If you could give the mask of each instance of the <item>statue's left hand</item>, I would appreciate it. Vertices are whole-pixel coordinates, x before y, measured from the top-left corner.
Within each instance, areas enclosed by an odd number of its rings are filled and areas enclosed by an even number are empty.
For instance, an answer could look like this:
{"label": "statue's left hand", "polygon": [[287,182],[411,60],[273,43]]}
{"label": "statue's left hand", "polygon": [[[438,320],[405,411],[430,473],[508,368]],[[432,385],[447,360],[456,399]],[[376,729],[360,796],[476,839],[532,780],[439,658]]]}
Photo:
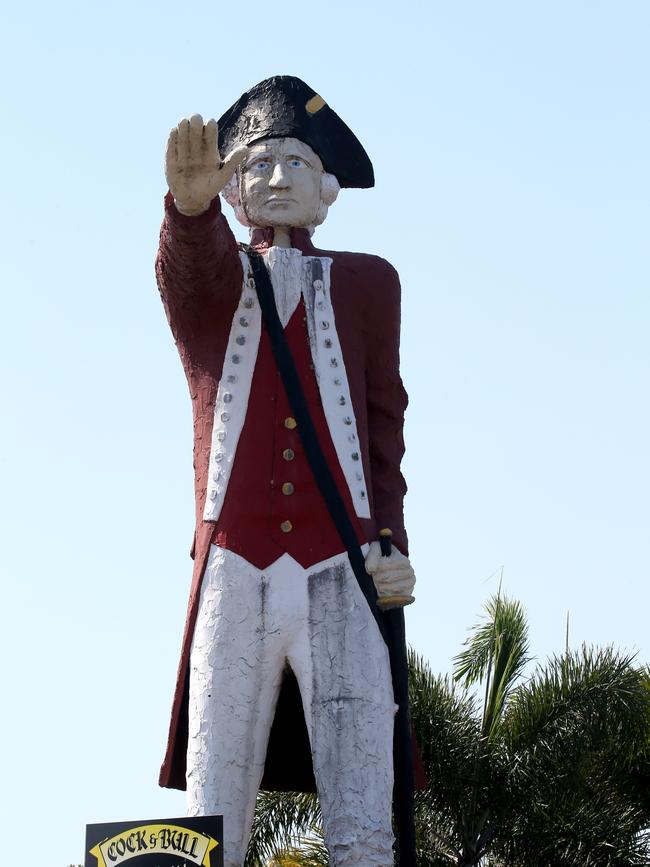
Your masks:
{"label": "statue's left hand", "polygon": [[366,571],[372,576],[378,595],[377,604],[379,608],[385,610],[410,604],[414,601],[413,592],[415,581],[415,574],[408,558],[393,546],[389,556],[383,556],[379,541],[372,541],[365,562]]}

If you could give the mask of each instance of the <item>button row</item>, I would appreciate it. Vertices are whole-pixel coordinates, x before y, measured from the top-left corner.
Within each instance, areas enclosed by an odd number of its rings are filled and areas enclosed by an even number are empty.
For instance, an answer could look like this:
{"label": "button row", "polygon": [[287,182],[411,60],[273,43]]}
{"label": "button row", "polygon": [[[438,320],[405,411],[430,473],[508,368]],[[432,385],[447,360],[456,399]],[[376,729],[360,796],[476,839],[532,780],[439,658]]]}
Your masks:
{"label": "button row", "polygon": [[[213,502],[217,500],[219,493],[219,482],[226,474],[223,468],[223,464],[227,456],[224,451],[220,450],[211,455],[210,482],[207,493],[208,499]],[[224,425],[228,423],[231,417],[230,412],[224,407],[231,405],[234,399],[232,391],[228,389],[220,399],[221,407],[219,418]],[[255,296],[250,292],[245,292],[240,301],[240,308],[251,311],[255,305]],[[248,314],[238,316],[238,324],[241,329],[248,329],[251,321]],[[225,374],[224,382],[232,387],[238,380],[238,376],[233,372]],[[244,347],[247,341],[245,334],[239,333],[234,336],[234,341],[237,347]],[[224,443],[227,437],[227,430],[217,430],[215,438],[220,445]],[[243,358],[235,351],[230,357],[230,362],[234,365],[239,365]],[[255,283],[251,276],[247,281],[248,289],[255,291]]]}
{"label": "button row", "polygon": [[[248,309],[252,308],[254,304],[254,298],[249,295],[242,298],[241,305]],[[227,391],[223,395],[222,400],[223,404],[231,404],[233,400],[233,394]],[[249,327],[250,321],[246,316],[239,316],[239,325],[243,328]],[[237,382],[237,376],[232,373],[226,375],[226,382],[231,385]],[[224,410],[220,415],[220,419],[225,425],[230,419],[230,413]],[[235,339],[235,343],[239,346],[245,345],[246,339],[245,335],[238,335]],[[226,431],[219,431],[216,436],[218,442],[223,443],[226,438]],[[232,364],[239,364],[241,360],[240,354],[234,353],[231,357]],[[223,460],[224,454],[220,452],[215,454],[213,460],[218,463]],[[213,474],[214,481],[217,481],[222,472],[218,468]],[[248,281],[249,287],[253,289],[256,287],[251,277]],[[216,498],[216,492],[212,491],[210,495],[211,500]]]}
{"label": "button row", "polygon": [[[346,406],[347,400],[346,395],[342,394],[337,397],[337,402],[339,406]],[[329,362],[330,368],[338,368],[339,362],[335,356],[331,356]],[[329,338],[325,338],[323,344],[326,349],[331,349],[333,345],[333,341]],[[352,416],[344,416],[342,420],[344,425],[348,426],[352,425]],[[321,320],[320,325],[323,330],[328,330],[330,326],[328,320]],[[351,453],[351,459],[357,463],[360,459],[359,453],[355,451]],[[347,438],[351,444],[356,443],[356,434],[350,433]],[[335,386],[340,387],[342,382],[340,377],[335,377],[332,381]],[[361,499],[366,499],[366,491],[362,489],[360,492]],[[317,304],[318,309],[324,309],[324,303],[320,300]],[[362,481],[362,475],[358,472],[355,474],[358,481]]]}
{"label": "button row", "polygon": [[[281,490],[283,495],[288,496],[293,495],[295,488],[291,482],[286,482],[282,484]],[[291,416],[287,416],[283,423],[286,430],[294,430],[297,426],[297,421]],[[293,527],[291,520],[285,520],[279,525],[283,533],[288,533],[292,531]],[[294,449],[288,448],[281,453],[285,461],[292,461],[295,457]]]}

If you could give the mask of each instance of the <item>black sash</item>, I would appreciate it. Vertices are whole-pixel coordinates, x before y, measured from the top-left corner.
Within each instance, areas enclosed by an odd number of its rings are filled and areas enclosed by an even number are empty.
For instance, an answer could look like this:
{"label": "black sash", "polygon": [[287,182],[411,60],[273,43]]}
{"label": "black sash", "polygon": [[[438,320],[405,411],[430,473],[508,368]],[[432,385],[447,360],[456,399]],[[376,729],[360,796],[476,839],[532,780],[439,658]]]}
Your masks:
{"label": "black sash", "polygon": [[394,736],[394,780],[393,803],[397,836],[397,853],[396,864],[400,867],[416,867],[413,795],[414,787],[413,752],[408,697],[408,672],[403,611],[400,607],[383,613],[376,606],[377,595],[373,580],[365,569],[365,560],[344,503],[320,445],[296,369],[277,310],[271,280],[261,256],[249,247],[248,253],[254,277],[257,294],[276,363],[297,425],[297,430],[310,467],[330,515],[348,555],[353,572],[376,620],[389,652],[395,703],[400,707],[395,717]]}

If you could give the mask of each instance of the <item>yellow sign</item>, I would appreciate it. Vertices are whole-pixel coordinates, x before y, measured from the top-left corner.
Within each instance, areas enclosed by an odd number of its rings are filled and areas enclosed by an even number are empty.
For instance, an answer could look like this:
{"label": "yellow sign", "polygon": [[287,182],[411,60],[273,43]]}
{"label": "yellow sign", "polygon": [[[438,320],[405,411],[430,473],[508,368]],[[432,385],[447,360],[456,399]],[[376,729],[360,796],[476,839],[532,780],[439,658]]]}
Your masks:
{"label": "yellow sign", "polygon": [[205,834],[175,825],[165,824],[149,824],[127,830],[101,842],[89,851],[97,858],[98,867],[111,867],[122,864],[139,855],[152,854],[181,855],[187,862],[205,867],[211,867],[210,854],[219,844],[217,840]]}

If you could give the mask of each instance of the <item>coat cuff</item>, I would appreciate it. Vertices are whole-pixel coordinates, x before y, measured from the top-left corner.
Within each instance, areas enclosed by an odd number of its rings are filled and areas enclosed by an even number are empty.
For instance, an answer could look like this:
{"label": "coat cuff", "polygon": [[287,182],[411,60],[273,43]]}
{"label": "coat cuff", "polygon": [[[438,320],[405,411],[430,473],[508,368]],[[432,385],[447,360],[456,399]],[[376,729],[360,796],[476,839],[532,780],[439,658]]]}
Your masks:
{"label": "coat cuff", "polygon": [[212,201],[206,211],[199,215],[193,216],[184,215],[176,207],[173,196],[169,190],[164,198],[165,212],[168,220],[182,231],[194,231],[210,224],[221,212],[220,198],[218,194]]}

